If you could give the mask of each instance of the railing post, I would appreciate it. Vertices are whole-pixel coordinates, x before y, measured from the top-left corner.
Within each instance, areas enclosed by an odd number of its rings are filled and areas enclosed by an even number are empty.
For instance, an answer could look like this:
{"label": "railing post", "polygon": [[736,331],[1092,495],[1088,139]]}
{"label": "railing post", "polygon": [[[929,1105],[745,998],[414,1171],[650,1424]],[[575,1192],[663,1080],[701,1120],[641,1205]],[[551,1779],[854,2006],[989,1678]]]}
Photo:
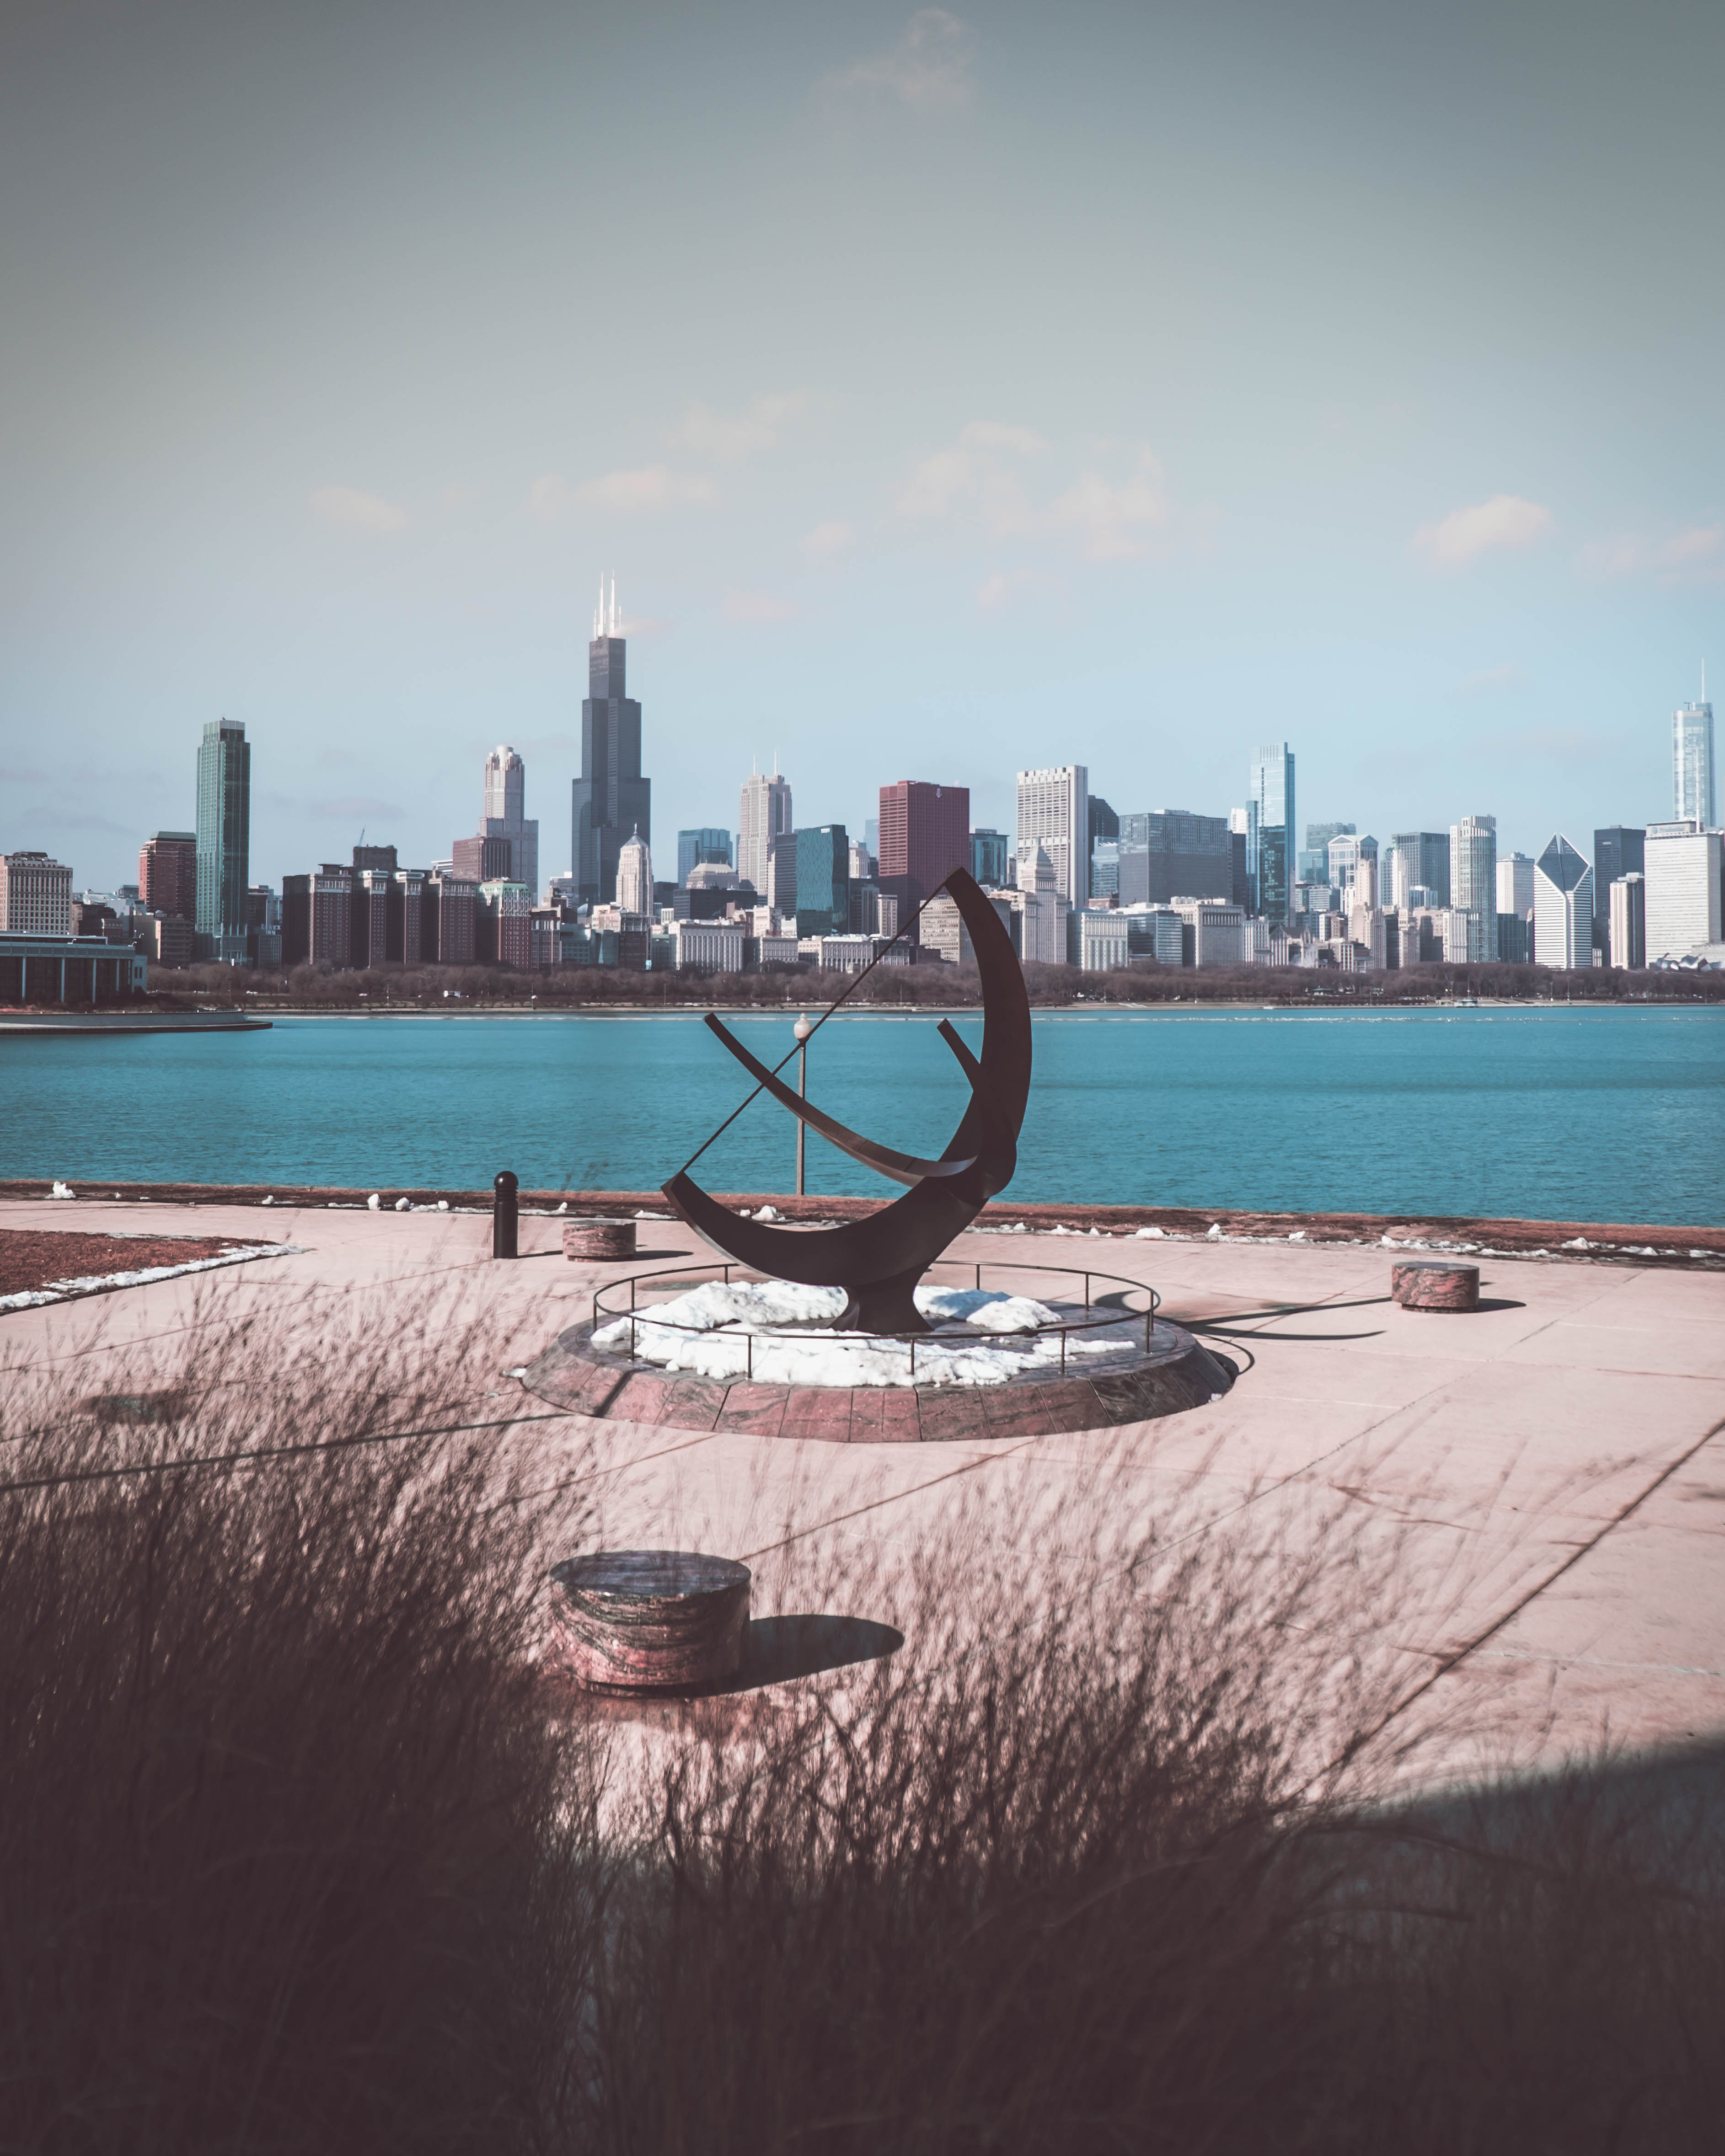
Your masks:
{"label": "railing post", "polygon": [[501,1171],[494,1179],[493,1259],[513,1259],[518,1257],[518,1179],[512,1171]]}

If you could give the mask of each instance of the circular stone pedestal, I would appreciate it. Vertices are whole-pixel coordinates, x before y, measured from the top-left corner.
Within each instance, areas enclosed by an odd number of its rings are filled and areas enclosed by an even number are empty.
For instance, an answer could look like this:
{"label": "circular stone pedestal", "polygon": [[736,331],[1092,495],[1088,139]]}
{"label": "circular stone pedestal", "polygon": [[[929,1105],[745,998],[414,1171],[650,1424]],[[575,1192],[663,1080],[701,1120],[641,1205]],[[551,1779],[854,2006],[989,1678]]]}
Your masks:
{"label": "circular stone pedestal", "polygon": [[595,1217],[569,1219],[562,1227],[562,1247],[566,1259],[608,1260],[634,1257],[637,1252],[637,1223],[633,1219]]}
{"label": "circular stone pedestal", "polygon": [[722,1682],[734,1676],[740,1666],[752,1576],[746,1565],[702,1553],[664,1550],[599,1552],[561,1563],[551,1571],[552,1624],[558,1657],[576,1681],[588,1689],[632,1692],[697,1688]]}
{"label": "circular stone pedestal", "polygon": [[1392,1269],[1391,1299],[1404,1309],[1462,1313],[1476,1312],[1479,1307],[1479,1267],[1472,1265],[1440,1261],[1406,1261],[1395,1262]]}
{"label": "circular stone pedestal", "polygon": [[1204,1404],[1230,1389],[1236,1367],[1178,1327],[1158,1319],[1147,1346],[1087,1360],[1083,1368],[1021,1373],[1001,1383],[975,1384],[831,1386],[701,1378],[594,1348],[590,1322],[565,1331],[522,1374],[526,1388],[549,1403],[581,1414],[701,1431],[729,1431],[839,1442],[969,1441],[1096,1429],[1159,1418]]}

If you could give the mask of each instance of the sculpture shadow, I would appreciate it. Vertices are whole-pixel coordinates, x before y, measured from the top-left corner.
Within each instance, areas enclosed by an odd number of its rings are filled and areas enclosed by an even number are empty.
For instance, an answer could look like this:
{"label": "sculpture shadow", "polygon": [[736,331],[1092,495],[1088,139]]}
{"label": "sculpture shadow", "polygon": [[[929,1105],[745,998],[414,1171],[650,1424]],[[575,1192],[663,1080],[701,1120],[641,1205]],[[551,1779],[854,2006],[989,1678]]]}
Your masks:
{"label": "sculpture shadow", "polygon": [[801,1614],[752,1620],[745,1629],[742,1662],[734,1678],[710,1689],[713,1696],[744,1691],[884,1658],[904,1645],[904,1635],[895,1627],[874,1620],[835,1614]]}

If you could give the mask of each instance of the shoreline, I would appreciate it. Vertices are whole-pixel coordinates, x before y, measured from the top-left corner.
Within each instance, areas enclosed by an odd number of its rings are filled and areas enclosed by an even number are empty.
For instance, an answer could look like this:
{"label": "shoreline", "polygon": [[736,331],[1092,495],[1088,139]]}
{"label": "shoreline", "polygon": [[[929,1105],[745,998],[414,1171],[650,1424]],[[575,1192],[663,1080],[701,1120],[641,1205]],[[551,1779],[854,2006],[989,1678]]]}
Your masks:
{"label": "shoreline", "polygon": [[[1106,1239],[1272,1244],[1300,1247],[1352,1245],[1583,1261],[1725,1266],[1725,1225],[1566,1222],[1467,1215],[1353,1214],[1031,1202],[1016,1204],[1001,1199],[986,1205],[971,1232]],[[379,1186],[375,1192],[345,1187],[86,1182],[73,1200],[54,1199],[48,1178],[0,1179],[0,1201],[40,1202],[65,1208],[69,1227],[74,1203],[247,1206],[270,1210],[376,1210],[379,1214],[489,1214],[493,1207],[490,1190]],[[517,1199],[522,1217],[598,1216],[671,1222],[677,1217],[660,1191],[521,1190]],[[880,1200],[755,1192],[714,1194],[731,1208],[772,1206],[786,1223],[863,1219],[880,1209]]]}
{"label": "shoreline", "polygon": [[[295,1020],[394,1021],[412,1019],[451,1020],[701,1019],[712,1009],[737,1021],[788,1019],[818,1007],[813,998],[776,1004],[682,1003],[678,1004],[611,1003],[590,1006],[487,1004],[460,1009],[393,1005],[362,1010],[261,1004],[232,1014],[221,1007],[183,1013],[54,1014],[0,1011],[0,1036],[254,1031]],[[1699,998],[1589,998],[1578,1002],[1507,998],[1491,998],[1269,1003],[1230,998],[1194,998],[1150,1004],[1098,1000],[1078,1009],[1066,1004],[1030,1006],[1032,1019],[1186,1019],[1220,1014],[1317,1019],[1490,1013],[1725,1012],[1725,1004]],[[899,1004],[870,1004],[841,1008],[828,1014],[832,1020],[982,1018],[981,1003],[925,1003]]]}

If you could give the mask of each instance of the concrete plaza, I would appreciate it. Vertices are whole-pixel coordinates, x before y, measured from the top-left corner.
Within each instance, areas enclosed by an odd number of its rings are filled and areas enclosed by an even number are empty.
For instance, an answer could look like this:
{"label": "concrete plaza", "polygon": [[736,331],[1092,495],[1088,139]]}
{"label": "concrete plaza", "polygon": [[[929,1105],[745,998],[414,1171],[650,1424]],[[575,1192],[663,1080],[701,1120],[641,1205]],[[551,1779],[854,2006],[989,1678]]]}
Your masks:
{"label": "concrete plaza", "polygon": [[[51,1375],[74,1394],[121,1389],[147,1364],[252,1312],[288,1312],[300,1352],[314,1357],[327,1317],[404,1321],[429,1301],[479,1342],[462,1412],[527,1452],[535,1476],[591,1490],[598,1531],[611,1544],[696,1546],[750,1562],[758,1614],[803,1609],[817,1556],[869,1577],[873,1559],[913,1556],[963,1522],[1029,1578],[1094,1536],[1096,1493],[1104,1492],[1111,1527],[1162,1522],[1187,1540],[1243,1530],[1337,1537],[1359,1549],[1393,1549],[1411,1590],[1395,1623],[1409,1722],[1446,1726],[1425,1773],[1448,1778],[1490,1765],[1549,1763],[1606,1738],[1634,1748],[1716,1738],[1725,1730],[1725,1270],[1556,1258],[1481,1260],[1479,1314],[1409,1312],[1388,1298],[1392,1252],[1378,1247],[983,1234],[963,1239],[953,1256],[985,1268],[1091,1265],[1152,1285],[1183,1322],[1244,1368],[1230,1394],[1159,1422],[994,1442],[841,1445],[589,1420],[558,1412],[506,1375],[587,1315],[597,1285],[650,1266],[705,1261],[680,1224],[639,1222],[640,1256],[630,1265],[567,1262],[557,1221],[526,1216],[521,1258],[494,1262],[489,1218],[426,1212],[114,1203],[0,1203],[0,1228],[281,1240],[294,1254],[0,1316],[0,1348],[9,1371]],[[889,1625],[905,1614],[888,1605],[841,1610]],[[890,1604],[891,1564],[874,1565]]]}

